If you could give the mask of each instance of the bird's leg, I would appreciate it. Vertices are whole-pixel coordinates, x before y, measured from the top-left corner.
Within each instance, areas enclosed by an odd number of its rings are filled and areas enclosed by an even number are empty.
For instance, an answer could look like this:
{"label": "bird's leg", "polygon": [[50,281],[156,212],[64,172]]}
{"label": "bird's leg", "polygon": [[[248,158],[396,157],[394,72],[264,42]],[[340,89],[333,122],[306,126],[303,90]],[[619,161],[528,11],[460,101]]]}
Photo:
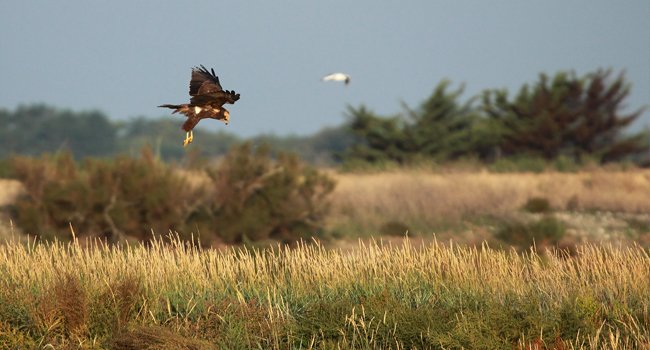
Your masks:
{"label": "bird's leg", "polygon": [[192,142],[192,139],[190,135],[190,132],[186,132],[186,137],[183,142],[183,146],[185,147],[190,143]]}
{"label": "bird's leg", "polygon": [[190,130],[189,142],[191,143],[193,140],[193,130]]}

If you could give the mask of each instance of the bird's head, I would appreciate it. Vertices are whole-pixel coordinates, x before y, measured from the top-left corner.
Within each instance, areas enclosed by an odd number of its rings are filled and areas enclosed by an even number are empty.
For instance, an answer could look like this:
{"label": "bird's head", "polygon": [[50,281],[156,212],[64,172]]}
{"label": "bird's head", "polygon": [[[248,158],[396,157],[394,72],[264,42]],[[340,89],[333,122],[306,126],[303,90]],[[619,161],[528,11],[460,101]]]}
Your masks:
{"label": "bird's head", "polygon": [[230,114],[228,110],[224,109],[223,112],[223,119],[226,125],[230,124],[229,123],[229,118]]}

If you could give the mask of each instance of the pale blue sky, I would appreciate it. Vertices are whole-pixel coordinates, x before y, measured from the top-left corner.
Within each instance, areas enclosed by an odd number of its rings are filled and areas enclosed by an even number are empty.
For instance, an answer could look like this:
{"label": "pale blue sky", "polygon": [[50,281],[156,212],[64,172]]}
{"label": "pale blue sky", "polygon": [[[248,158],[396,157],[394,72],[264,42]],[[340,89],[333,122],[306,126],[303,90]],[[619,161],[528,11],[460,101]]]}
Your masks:
{"label": "pale blue sky", "polygon": [[[628,104],[631,110],[650,104],[650,1],[572,0],[523,1],[519,0],[389,1],[178,1],[102,1],[0,0],[0,107],[12,109],[21,104],[41,102],[63,108],[100,110],[116,120],[139,116],[158,117],[170,114],[155,106],[164,103],[186,103],[191,66],[202,64],[215,69],[224,87],[241,93],[241,100],[231,107],[231,125],[227,127],[216,121],[203,121],[203,127],[224,129],[245,136],[266,132],[307,134],[343,122],[346,105],[365,104],[379,114],[393,114],[401,111],[400,100],[414,107],[429,95],[440,80],[448,79],[457,85],[465,82],[467,98],[487,88],[518,89],[522,84],[535,82],[540,72],[554,73],[560,70],[573,70],[580,75],[601,68],[624,69],[633,85]],[[320,82],[321,75],[341,70],[353,76],[350,86]],[[649,109],[637,127],[650,124]]]}

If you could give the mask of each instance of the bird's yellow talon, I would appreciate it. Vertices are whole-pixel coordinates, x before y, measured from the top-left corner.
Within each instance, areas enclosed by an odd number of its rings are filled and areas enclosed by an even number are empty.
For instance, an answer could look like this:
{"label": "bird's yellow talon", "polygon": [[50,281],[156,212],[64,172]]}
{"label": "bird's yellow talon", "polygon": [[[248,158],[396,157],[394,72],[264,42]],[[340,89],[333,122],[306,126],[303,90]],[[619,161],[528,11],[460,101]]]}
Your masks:
{"label": "bird's yellow talon", "polygon": [[187,132],[186,135],[186,137],[183,142],[183,146],[185,147],[190,143],[192,142],[193,136],[190,132]]}

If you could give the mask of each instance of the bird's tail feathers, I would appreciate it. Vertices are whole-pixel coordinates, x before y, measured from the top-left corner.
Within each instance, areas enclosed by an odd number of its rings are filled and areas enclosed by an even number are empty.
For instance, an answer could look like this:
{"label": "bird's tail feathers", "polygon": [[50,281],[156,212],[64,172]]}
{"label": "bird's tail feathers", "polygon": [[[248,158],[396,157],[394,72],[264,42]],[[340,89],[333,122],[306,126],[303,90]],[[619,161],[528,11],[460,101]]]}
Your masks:
{"label": "bird's tail feathers", "polygon": [[174,109],[173,113],[171,114],[179,112],[183,107],[187,107],[188,105],[184,104],[186,105],[181,104],[181,105],[164,104],[159,106],[158,107]]}
{"label": "bird's tail feathers", "polygon": [[168,108],[173,109],[177,109],[182,107],[182,105],[162,104],[164,105],[159,105],[158,107]]}

